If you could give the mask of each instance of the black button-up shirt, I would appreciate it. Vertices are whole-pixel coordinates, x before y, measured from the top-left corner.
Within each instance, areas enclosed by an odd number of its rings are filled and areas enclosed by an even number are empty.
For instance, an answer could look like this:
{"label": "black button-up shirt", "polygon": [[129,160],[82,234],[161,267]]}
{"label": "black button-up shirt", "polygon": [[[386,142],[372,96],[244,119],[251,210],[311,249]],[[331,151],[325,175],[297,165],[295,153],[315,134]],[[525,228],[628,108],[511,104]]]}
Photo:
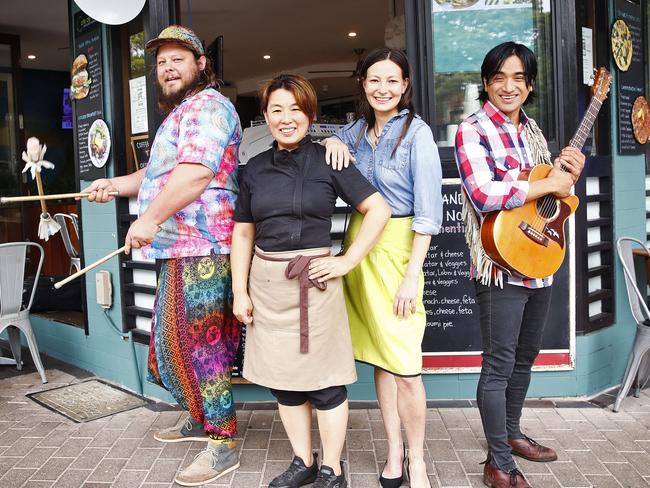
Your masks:
{"label": "black button-up shirt", "polygon": [[337,197],[354,207],[377,191],[352,164],[340,172],[325,164],[325,148],[319,144],[313,143],[307,135],[294,151],[277,150],[277,145],[251,159],[240,173],[240,192],[237,199],[234,220],[238,222],[253,222],[256,229],[255,244],[264,251],[275,252],[331,246],[331,221]]}

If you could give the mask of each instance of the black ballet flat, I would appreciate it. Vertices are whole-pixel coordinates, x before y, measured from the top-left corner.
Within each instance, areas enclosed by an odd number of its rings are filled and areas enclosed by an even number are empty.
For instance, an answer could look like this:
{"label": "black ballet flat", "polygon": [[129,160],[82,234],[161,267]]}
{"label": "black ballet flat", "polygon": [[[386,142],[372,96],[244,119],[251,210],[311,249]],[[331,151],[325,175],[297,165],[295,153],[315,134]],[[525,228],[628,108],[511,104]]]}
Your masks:
{"label": "black ballet flat", "polygon": [[[381,475],[380,474],[379,481],[382,488],[398,488],[401,486],[404,479],[404,467],[402,467],[402,475],[396,478],[386,478]],[[406,451],[405,444],[403,444],[403,451],[404,449],[403,459],[406,460]],[[382,473],[385,468],[387,461],[386,461],[382,469]]]}

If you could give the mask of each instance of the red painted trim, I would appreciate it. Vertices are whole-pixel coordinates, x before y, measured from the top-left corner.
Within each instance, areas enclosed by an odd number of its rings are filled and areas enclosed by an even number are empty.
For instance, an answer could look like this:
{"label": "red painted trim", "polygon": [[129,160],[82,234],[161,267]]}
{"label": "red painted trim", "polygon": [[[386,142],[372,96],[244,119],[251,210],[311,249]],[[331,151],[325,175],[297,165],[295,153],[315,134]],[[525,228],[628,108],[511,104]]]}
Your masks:
{"label": "red painted trim", "polygon": [[[427,369],[448,368],[480,368],[482,361],[481,354],[477,352],[475,355],[449,355],[423,356],[423,368]],[[541,352],[536,359],[535,366],[562,366],[571,364],[569,353],[547,353]]]}

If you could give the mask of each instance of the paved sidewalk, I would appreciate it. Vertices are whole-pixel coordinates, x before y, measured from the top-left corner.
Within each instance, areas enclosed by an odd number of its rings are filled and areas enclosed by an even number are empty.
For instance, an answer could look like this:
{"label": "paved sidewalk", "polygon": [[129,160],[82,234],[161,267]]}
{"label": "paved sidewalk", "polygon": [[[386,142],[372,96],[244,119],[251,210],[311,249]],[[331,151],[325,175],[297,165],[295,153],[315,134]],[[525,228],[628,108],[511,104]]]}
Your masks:
{"label": "paved sidewalk", "polygon": [[[57,363],[49,359],[48,385],[42,385],[33,369],[19,374],[13,367],[0,367],[0,487],[135,488],[166,488],[172,486],[175,473],[190,462],[202,447],[202,443],[161,444],[153,439],[154,430],[174,425],[182,414],[160,403],[87,423],[77,424],[34,403],[25,394],[68,384],[88,377],[87,373]],[[590,403],[577,401],[529,401],[525,409],[523,423],[526,434],[558,450],[559,460],[548,464],[520,461],[520,467],[535,488],[560,487],[641,487],[650,486],[650,395],[643,391],[640,398],[629,397],[618,414]],[[485,443],[477,410],[467,402],[439,403],[440,407],[428,409],[426,458],[432,487],[481,487],[482,462],[485,458]],[[234,473],[208,486],[256,488],[266,486],[270,479],[285,468],[293,455],[276,410],[239,410],[241,468]],[[379,487],[377,477],[385,458],[386,441],[378,409],[354,409],[351,413],[344,456],[351,488]],[[314,430],[314,449],[319,447],[318,432]]]}

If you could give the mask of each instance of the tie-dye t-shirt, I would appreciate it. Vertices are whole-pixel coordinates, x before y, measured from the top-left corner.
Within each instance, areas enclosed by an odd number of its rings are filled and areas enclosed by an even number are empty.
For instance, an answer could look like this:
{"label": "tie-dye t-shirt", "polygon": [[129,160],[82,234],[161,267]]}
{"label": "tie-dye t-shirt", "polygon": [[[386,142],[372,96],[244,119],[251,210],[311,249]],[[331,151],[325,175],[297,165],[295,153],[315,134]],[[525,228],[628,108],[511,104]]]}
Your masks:
{"label": "tie-dye t-shirt", "polygon": [[229,100],[213,88],[207,88],[195,95],[187,98],[167,116],[157,131],[151,150],[146,172],[138,195],[139,215],[143,214],[162,189],[177,164],[200,164],[212,170],[214,177],[201,195],[194,201],[162,223],[161,228],[151,244],[142,248],[143,257],[160,259],[217,254],[230,254],[231,237],[234,224],[232,219],[238,188],[236,179],[238,148],[241,138],[241,128],[235,108]]}

